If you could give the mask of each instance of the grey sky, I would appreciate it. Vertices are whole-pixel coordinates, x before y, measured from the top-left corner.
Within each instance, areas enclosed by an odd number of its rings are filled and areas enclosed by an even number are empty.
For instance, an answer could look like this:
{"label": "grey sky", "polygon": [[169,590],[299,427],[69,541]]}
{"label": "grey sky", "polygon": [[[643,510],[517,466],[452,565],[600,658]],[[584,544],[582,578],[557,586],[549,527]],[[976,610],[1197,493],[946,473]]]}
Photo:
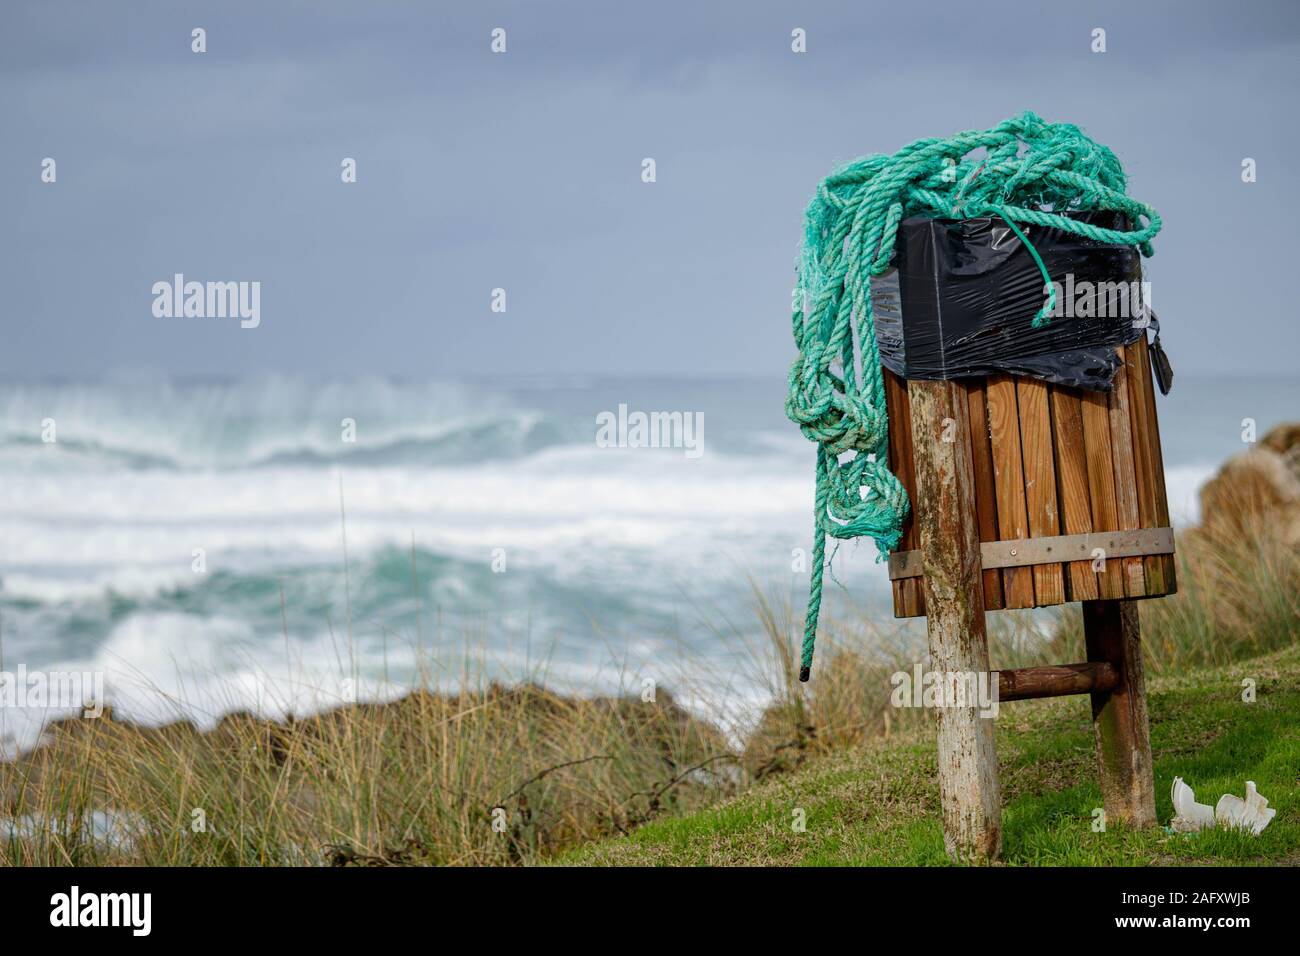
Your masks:
{"label": "grey sky", "polygon": [[[837,163],[868,152],[892,151],[917,137],[991,125],[1028,107],[1049,120],[1074,122],[1118,152],[1134,193],[1160,210],[1166,223],[1149,268],[1167,347],[1180,370],[1292,374],[1300,340],[1294,297],[1298,193],[1293,168],[1300,141],[1294,114],[1300,67],[1300,5],[1291,2],[1191,3],[462,3],[6,2],[0,10],[0,192],[4,342],[0,374],[40,378],[139,368],[186,375],[276,371],[307,374],[782,373],[793,356],[787,311],[802,210],[819,179]],[[178,271],[195,280],[261,280],[261,328],[243,331],[233,321],[153,318],[150,286]],[[508,312],[492,314],[488,295],[497,285],[508,289]],[[357,159],[359,183],[340,183],[341,158]],[[489,31],[507,29],[509,53],[489,52]],[[190,53],[190,29],[207,29],[208,53]],[[1090,30],[1107,29],[1108,53],[1090,53]],[[791,28],[807,29],[808,53],[790,52]],[[640,182],[641,158],[656,158],[658,183]],[[56,158],[58,183],[40,183],[40,161]],[[1240,161],[1257,159],[1259,182],[1240,182]]]}

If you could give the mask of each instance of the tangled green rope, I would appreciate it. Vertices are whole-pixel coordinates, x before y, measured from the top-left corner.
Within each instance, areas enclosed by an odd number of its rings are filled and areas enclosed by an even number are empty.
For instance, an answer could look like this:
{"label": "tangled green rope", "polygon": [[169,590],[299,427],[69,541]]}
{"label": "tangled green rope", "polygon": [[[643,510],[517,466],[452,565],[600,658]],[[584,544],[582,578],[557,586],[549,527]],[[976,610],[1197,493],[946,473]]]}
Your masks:
{"label": "tangled green rope", "polygon": [[[790,371],[786,413],[817,446],[814,545],[810,593],[802,648],[800,680],[808,680],[822,599],[826,536],[844,540],[869,534],[875,541],[882,557],[897,546],[910,504],[902,484],[887,468],[888,423],[870,296],[870,278],[888,271],[900,220],[915,215],[959,219],[1000,216],[1027,247],[1046,278],[1045,267],[1018,224],[1057,228],[1098,242],[1137,246],[1146,257],[1162,222],[1154,209],[1125,195],[1126,177],[1114,153],[1069,124],[1049,124],[1028,111],[989,130],[917,140],[891,156],[875,154],[850,162],[825,178],[805,213],[804,240],[793,297],[793,332],[799,354]],[[1127,215],[1133,231],[1100,228],[1061,214],[1082,210],[1115,210]],[[1034,318],[1035,325],[1045,321],[1055,302],[1050,299]]]}

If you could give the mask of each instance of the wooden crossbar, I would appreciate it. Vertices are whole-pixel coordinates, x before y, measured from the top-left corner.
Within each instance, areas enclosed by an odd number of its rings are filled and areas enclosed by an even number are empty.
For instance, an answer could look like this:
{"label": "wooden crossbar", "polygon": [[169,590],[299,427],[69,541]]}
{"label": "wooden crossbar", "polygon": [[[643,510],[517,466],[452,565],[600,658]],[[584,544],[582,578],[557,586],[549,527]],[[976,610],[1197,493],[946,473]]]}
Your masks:
{"label": "wooden crossbar", "polygon": [[1110,662],[1089,662],[1060,665],[1039,666],[998,671],[999,702],[1071,695],[1110,692],[1119,684],[1120,674]]}

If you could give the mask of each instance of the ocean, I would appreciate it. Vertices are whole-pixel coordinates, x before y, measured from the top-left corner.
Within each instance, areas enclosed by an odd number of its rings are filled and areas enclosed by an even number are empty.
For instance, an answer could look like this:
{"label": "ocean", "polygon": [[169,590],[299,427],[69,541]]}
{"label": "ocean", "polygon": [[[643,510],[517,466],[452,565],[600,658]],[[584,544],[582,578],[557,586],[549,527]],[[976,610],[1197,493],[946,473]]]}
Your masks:
{"label": "ocean", "polygon": [[[184,716],[205,727],[236,708],[276,717],[350,700],[394,696],[420,678],[450,689],[465,679],[542,680],[567,691],[605,693],[653,680],[671,687],[698,672],[722,707],[763,700],[754,649],[761,641],[756,591],[799,617],[806,596],[814,449],[783,416],[783,377],[728,380],[576,377],[512,381],[263,378],[181,381],[145,376],[110,376],[95,382],[48,381],[0,385],[0,671],[102,674],[104,697],[119,714],[152,722]],[[1253,419],[1260,437],[1273,423],[1300,415],[1300,382],[1202,378],[1183,374],[1159,405],[1169,494],[1176,525],[1196,520],[1196,489],[1224,459],[1245,449],[1243,420]],[[869,540],[840,545],[828,591],[831,610],[892,627],[887,581]],[[616,417],[673,411],[700,426],[692,447],[626,447],[638,442],[598,440],[600,416]],[[30,745],[43,721],[70,709],[30,697],[26,706],[0,706],[4,750]]]}

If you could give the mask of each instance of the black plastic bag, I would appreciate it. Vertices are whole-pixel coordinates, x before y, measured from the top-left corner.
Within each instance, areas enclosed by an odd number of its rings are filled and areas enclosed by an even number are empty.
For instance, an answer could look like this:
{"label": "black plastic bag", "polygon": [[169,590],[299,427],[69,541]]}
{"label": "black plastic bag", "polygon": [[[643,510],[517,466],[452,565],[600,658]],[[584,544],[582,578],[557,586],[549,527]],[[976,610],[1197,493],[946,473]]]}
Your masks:
{"label": "black plastic bag", "polygon": [[[871,292],[877,342],[883,366],[907,379],[948,379],[1002,373],[1032,376],[1052,383],[1108,391],[1121,361],[1115,348],[1136,340],[1150,323],[1149,289],[1142,285],[1139,253],[1134,247],[1093,242],[1055,228],[1017,224],[1038,253],[1057,291],[1056,307],[1037,328],[1032,323],[1048,299],[1043,275],[1028,249],[1000,217],[958,220],[915,217],[901,221],[891,271],[872,279]],[[1100,227],[1121,230],[1128,226],[1122,214],[1111,212],[1085,212],[1070,216]]]}

